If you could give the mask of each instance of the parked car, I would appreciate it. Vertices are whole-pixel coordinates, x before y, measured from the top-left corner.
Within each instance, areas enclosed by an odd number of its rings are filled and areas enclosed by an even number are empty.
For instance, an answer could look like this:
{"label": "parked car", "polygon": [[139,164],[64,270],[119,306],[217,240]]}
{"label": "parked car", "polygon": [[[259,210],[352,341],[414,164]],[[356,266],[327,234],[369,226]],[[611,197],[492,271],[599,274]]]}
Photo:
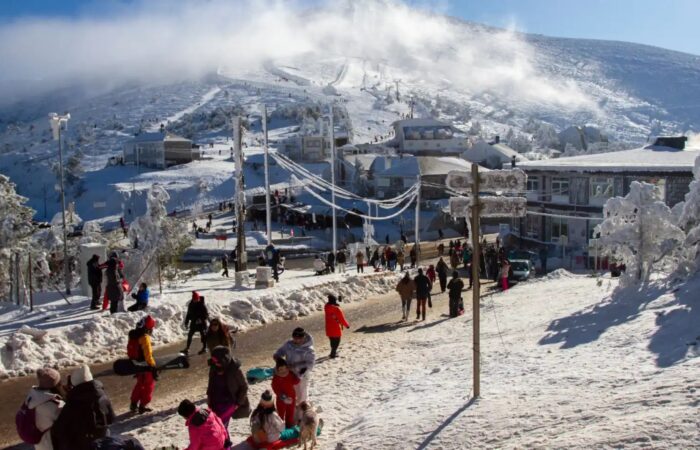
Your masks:
{"label": "parked car", "polygon": [[515,281],[525,281],[531,278],[534,272],[534,264],[528,259],[514,259],[509,261],[511,265],[510,276],[510,280]]}
{"label": "parked car", "polygon": [[540,257],[534,252],[526,250],[510,250],[507,255],[509,260],[528,260],[531,262],[533,267],[536,265],[536,262]]}

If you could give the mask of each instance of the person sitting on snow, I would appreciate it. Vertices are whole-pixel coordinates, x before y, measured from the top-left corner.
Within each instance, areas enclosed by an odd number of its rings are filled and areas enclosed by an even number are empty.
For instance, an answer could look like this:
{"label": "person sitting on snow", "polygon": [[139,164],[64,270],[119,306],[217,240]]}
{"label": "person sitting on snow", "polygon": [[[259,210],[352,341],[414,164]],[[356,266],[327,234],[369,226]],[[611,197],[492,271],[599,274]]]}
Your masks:
{"label": "person sitting on snow", "polygon": [[316,273],[316,275],[323,275],[327,273],[328,272],[328,268],[325,261],[321,259],[317,254],[313,263],[313,267]]}
{"label": "person sitting on snow", "polygon": [[250,420],[251,432],[252,438],[255,444],[260,444],[271,443],[279,440],[280,435],[285,428],[284,422],[276,412],[272,394],[268,389],[261,396],[260,403],[251,415]]}
{"label": "person sitting on snow", "polygon": [[227,442],[228,438],[228,434],[220,418],[213,412],[207,409],[203,409],[197,408],[190,400],[184,399],[178,407],[178,414],[186,419],[186,425],[188,429],[190,444],[186,450],[224,449],[230,447],[230,442]]}
{"label": "person sitting on snow", "polygon": [[137,292],[132,294],[131,293],[131,297],[136,300],[136,303],[129,307],[128,311],[132,312],[140,310],[143,310],[147,308],[150,295],[150,292],[148,288],[146,283],[141,283]]}

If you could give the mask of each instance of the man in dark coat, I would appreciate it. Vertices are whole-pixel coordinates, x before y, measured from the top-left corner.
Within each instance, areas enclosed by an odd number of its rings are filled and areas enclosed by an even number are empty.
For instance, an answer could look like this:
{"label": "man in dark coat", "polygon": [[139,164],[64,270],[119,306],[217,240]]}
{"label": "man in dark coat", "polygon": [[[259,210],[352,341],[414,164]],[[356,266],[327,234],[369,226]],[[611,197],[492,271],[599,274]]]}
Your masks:
{"label": "man in dark coat", "polygon": [[106,269],[105,275],[107,279],[106,290],[106,294],[110,304],[110,313],[114,314],[119,311],[119,303],[123,301],[123,289],[120,282],[125,278],[122,270],[123,268],[123,264],[118,257],[117,252],[113,251],[110,255],[109,259],[106,263],[99,265],[100,269]]}
{"label": "man in dark coat", "polygon": [[453,271],[452,278],[448,284],[449,294],[448,292],[449,302],[449,317],[457,317],[459,314],[460,305],[461,301],[461,293],[464,287],[464,282],[460,279],[457,271]]}
{"label": "man in dark coat", "polygon": [[328,255],[327,260],[327,264],[331,272],[335,272],[335,256],[333,252],[330,252]]}
{"label": "man in dark coat", "polygon": [[199,332],[203,346],[199,353],[202,354],[206,352],[206,336],[207,324],[209,317],[207,308],[204,302],[204,297],[197,292],[193,291],[190,303],[188,305],[187,311],[184,324],[187,329],[188,327],[187,347],[181,352],[187,354],[191,345],[194,334]]}
{"label": "man in dark coat", "polygon": [[109,434],[109,425],[113,423],[115,416],[111,402],[107,396],[100,381],[94,380],[88,366],[84,365],[74,370],[70,377],[70,384],[74,386],[67,394],[65,405],[51,430],[54,450],[90,450],[93,442]]}
{"label": "man in dark coat", "polygon": [[240,361],[232,356],[228,347],[218,346],[211,350],[210,368],[207,392],[207,402],[211,410],[217,414],[227,430],[230,418],[247,418],[251,411],[248,396],[248,384],[242,371]]}
{"label": "man in dark coat", "polygon": [[99,301],[102,290],[102,280],[103,276],[99,261],[99,256],[95,254],[91,258],[87,263],[87,267],[88,283],[91,288],[92,298],[90,308],[91,310],[95,310],[99,309]]}
{"label": "man in dark coat", "polygon": [[439,280],[441,292],[445,293],[447,282],[448,266],[441,256],[436,265],[436,270]]}
{"label": "man in dark coat", "polygon": [[228,264],[228,258],[226,254],[224,254],[221,259],[223,271],[222,274],[222,276],[229,277]]}
{"label": "man in dark coat", "polygon": [[418,268],[418,273],[414,279],[416,287],[417,313],[416,320],[419,320],[421,317],[421,310],[422,312],[422,320],[425,320],[426,316],[426,306],[429,295],[432,288],[432,285],[429,278],[423,274],[422,268]]}

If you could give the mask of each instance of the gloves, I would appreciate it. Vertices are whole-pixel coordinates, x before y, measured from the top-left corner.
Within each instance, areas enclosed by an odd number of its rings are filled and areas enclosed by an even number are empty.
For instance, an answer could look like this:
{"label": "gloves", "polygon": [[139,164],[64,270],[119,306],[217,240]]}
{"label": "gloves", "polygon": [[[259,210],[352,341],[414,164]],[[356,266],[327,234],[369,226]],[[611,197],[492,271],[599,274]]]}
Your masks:
{"label": "gloves", "polygon": [[307,369],[308,368],[304,367],[300,369],[299,373],[300,375],[304,375],[306,373]]}

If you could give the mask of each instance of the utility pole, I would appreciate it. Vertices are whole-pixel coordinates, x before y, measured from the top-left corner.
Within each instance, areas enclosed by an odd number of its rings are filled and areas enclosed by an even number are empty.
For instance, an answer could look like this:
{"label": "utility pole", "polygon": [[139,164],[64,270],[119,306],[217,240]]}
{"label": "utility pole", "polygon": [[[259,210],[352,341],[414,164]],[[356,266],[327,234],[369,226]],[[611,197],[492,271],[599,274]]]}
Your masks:
{"label": "utility pole", "polygon": [[236,181],[235,179],[236,190],[235,202],[237,225],[237,246],[236,271],[239,272],[247,270],[247,260],[245,246],[245,232],[244,228],[245,216],[245,198],[244,187],[243,164],[242,141],[242,122],[240,116],[235,116],[233,120],[234,150]]}
{"label": "utility pole", "polygon": [[336,213],[335,190],[335,167],[336,161],[334,135],[334,127],[333,106],[331,103],[330,110],[330,125],[329,129],[330,135],[331,163],[331,183],[332,185],[331,190],[332,212],[332,245],[333,255],[335,256],[337,252],[337,222]]}
{"label": "utility pole", "polygon": [[415,263],[417,267],[420,259],[420,213],[421,191],[421,177],[420,172],[417,176],[418,189],[416,198],[415,221],[415,241],[416,259]]}
{"label": "utility pole", "polygon": [[64,124],[67,126],[67,123],[70,118],[70,114],[66,114],[61,116],[55,113],[49,113],[49,120],[54,136],[58,141],[59,164],[60,178],[60,189],[62,209],[63,236],[64,250],[64,278],[66,295],[70,295],[70,267],[68,259],[67,233],[66,216],[66,208],[64,186],[64,173],[62,157],[62,147],[61,130]]}
{"label": "utility pole", "polygon": [[477,164],[472,164],[472,178],[473,182],[472,191],[471,214],[471,223],[472,245],[473,249],[472,260],[473,310],[473,386],[474,398],[480,397],[480,277],[480,268],[481,252],[479,238],[479,212],[480,208],[479,195],[479,173]]}
{"label": "utility pole", "polygon": [[262,118],[262,125],[264,137],[264,163],[265,185],[266,216],[266,229],[267,243],[268,245],[272,244],[271,229],[271,207],[270,196],[269,173],[268,156],[269,150],[268,143],[267,114],[266,105],[263,105]]}

